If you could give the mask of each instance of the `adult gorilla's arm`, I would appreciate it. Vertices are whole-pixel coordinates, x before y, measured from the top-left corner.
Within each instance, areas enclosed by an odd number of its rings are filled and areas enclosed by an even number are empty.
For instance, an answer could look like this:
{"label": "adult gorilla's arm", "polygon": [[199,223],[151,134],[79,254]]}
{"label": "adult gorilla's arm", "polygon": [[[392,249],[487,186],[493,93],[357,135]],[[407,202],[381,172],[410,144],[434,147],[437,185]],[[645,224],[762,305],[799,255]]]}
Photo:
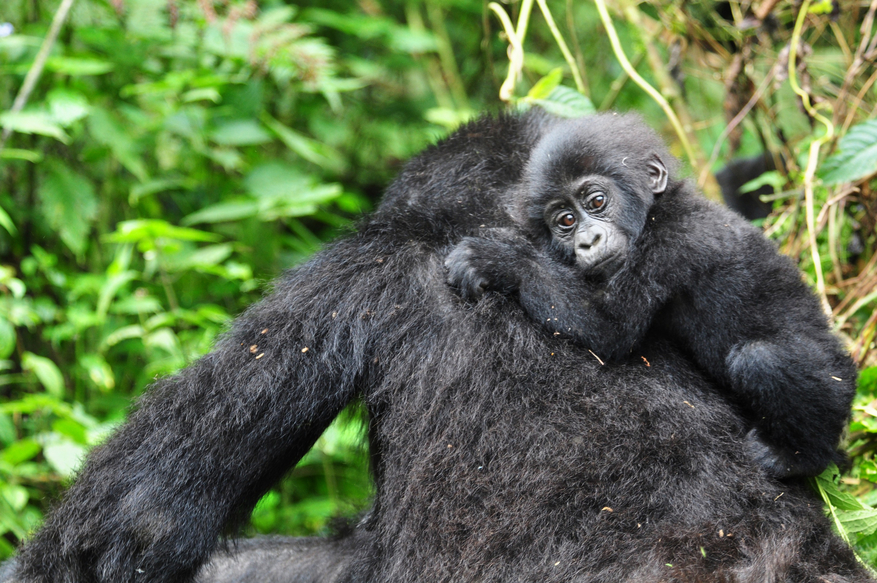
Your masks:
{"label": "adult gorilla's arm", "polygon": [[217,543],[223,530],[247,518],[253,505],[272,483],[301,458],[341,409],[351,400],[366,367],[372,321],[362,318],[362,310],[381,293],[384,281],[376,278],[363,285],[376,263],[365,259],[358,236],[341,242],[279,281],[273,293],[240,316],[212,352],[179,373],[157,382],[140,402],[137,410],[111,439],[90,454],[79,477],[19,557],[18,580],[29,582],[96,581],[118,583],[132,581],[185,581],[192,577]]}

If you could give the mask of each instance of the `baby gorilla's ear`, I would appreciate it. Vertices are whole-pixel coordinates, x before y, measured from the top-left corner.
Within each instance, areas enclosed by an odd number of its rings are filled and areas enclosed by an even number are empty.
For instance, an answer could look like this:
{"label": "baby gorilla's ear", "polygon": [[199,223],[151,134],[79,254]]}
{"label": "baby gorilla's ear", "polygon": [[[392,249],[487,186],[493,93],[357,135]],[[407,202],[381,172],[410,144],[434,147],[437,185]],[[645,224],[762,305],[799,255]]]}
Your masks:
{"label": "baby gorilla's ear", "polygon": [[652,193],[657,196],[665,192],[668,184],[668,172],[665,165],[657,155],[652,155],[647,164],[649,176],[649,182]]}

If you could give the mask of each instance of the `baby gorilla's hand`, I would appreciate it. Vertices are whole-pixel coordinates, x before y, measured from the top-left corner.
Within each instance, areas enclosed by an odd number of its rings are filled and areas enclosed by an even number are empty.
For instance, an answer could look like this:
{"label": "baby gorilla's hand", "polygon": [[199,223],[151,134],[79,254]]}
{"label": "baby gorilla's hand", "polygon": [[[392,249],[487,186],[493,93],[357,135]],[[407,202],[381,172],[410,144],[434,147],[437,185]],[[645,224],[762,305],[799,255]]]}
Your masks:
{"label": "baby gorilla's hand", "polygon": [[520,289],[521,275],[532,269],[530,245],[525,239],[516,236],[504,228],[491,231],[487,237],[467,237],[454,247],[444,261],[448,272],[447,282],[456,289],[464,299],[477,301],[489,290],[505,295],[509,295]]}

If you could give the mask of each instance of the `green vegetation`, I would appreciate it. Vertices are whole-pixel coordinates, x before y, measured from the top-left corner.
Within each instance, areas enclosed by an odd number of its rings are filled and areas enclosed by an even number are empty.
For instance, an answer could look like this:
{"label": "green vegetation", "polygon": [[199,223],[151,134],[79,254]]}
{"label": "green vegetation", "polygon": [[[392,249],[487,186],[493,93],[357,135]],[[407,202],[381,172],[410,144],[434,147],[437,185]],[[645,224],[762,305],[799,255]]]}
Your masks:
{"label": "green vegetation", "polygon": [[[762,226],[805,271],[863,372],[849,436],[853,469],[839,481],[831,471],[814,480],[839,528],[868,563],[877,560],[877,349],[877,256],[875,249],[877,146],[875,3],[855,1],[833,14],[831,2],[738,2],[706,4],[677,0],[588,2],[524,0],[503,5],[472,0],[275,1],[271,0],[4,0],[0,6],[0,405],[0,558],[8,556],[75,472],[83,453],[106,437],[153,378],[173,372],[206,352],[233,316],[260,297],[266,282],[345,230],[373,206],[404,160],[478,112],[538,104],[561,115],[580,115],[595,109],[637,110],[666,135],[708,197],[719,195],[712,173],[727,159],[768,150],[785,161],[786,173],[770,172],[757,182],[775,186],[774,212]],[[331,516],[355,514],[369,499],[361,413],[351,408],[337,421],[287,479],[260,501],[252,520],[254,531],[302,534],[324,531]]]}

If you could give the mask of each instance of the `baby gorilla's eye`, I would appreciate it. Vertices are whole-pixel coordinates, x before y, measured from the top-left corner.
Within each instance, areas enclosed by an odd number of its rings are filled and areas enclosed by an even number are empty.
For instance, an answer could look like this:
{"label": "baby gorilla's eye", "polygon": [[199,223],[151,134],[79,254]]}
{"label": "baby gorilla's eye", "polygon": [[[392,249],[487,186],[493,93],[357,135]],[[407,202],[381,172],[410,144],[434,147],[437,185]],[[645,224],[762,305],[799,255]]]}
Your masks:
{"label": "baby gorilla's eye", "polygon": [[586,207],[587,205],[588,210],[598,210],[604,207],[606,203],[607,199],[605,195],[601,193],[598,193],[590,198],[587,202]]}
{"label": "baby gorilla's eye", "polygon": [[557,222],[560,226],[569,227],[573,226],[576,222],[576,218],[574,214],[570,212],[567,212],[562,214],[558,217]]}

